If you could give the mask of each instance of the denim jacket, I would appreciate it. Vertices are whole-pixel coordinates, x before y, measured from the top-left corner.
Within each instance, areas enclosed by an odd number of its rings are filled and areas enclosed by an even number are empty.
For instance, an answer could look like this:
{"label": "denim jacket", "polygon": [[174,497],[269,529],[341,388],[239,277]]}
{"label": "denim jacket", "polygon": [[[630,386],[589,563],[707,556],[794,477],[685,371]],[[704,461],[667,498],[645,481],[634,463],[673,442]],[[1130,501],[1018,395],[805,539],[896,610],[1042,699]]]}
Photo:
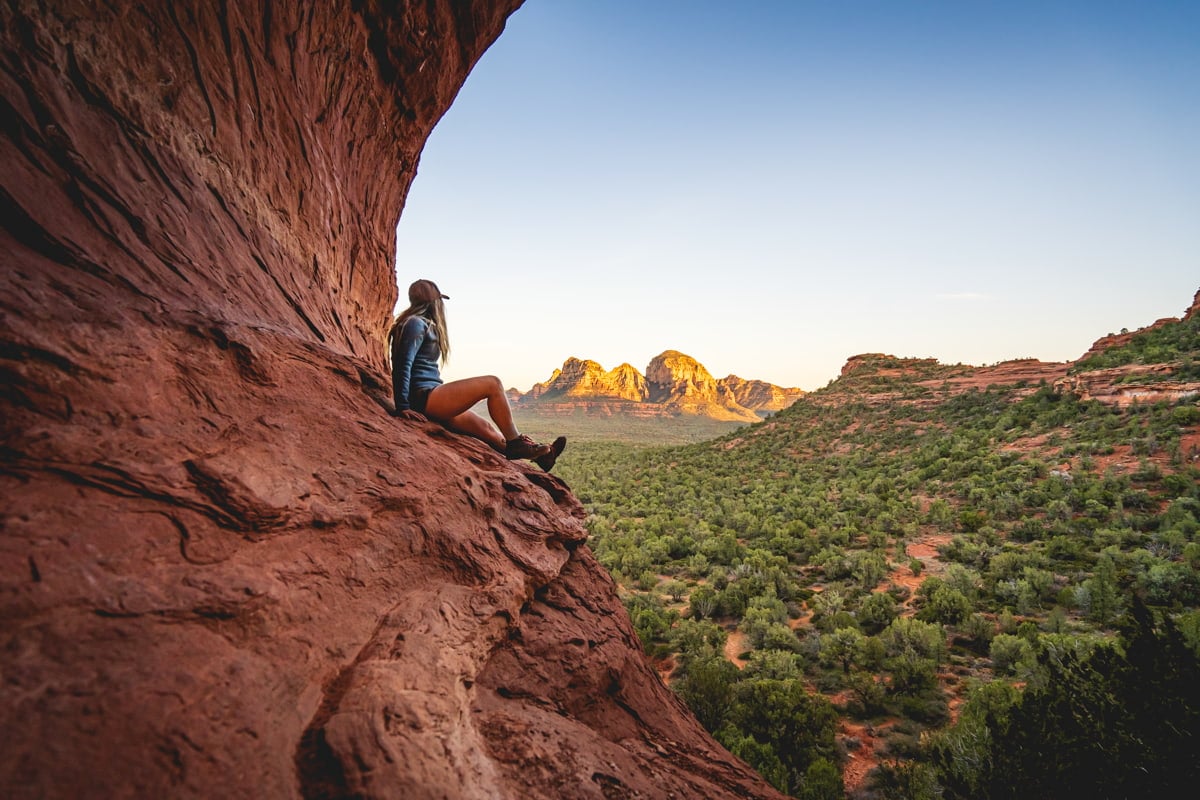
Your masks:
{"label": "denim jacket", "polygon": [[436,329],[422,316],[412,316],[405,320],[399,333],[393,338],[391,355],[394,401],[397,412],[411,408],[409,397],[414,390],[432,388],[442,384],[438,363],[440,355]]}

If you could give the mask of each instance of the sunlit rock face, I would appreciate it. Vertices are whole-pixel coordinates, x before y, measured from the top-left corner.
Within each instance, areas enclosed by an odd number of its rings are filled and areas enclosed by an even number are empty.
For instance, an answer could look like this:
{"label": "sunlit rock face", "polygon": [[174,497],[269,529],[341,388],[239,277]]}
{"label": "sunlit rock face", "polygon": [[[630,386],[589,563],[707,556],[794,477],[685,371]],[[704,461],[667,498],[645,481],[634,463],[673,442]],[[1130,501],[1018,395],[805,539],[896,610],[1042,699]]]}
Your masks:
{"label": "sunlit rock face", "polygon": [[610,371],[605,371],[602,365],[595,361],[570,357],[560,369],[555,369],[547,382],[535,384],[526,395],[516,394],[516,400],[524,397],[530,400],[558,400],[576,398],[606,398],[641,402],[647,398],[646,380],[636,369],[626,363]]}
{"label": "sunlit rock face", "polygon": [[733,375],[718,381],[695,359],[677,351],[669,350],[652,359],[644,376],[627,362],[608,372],[598,362],[571,357],[546,382],[535,384],[525,395],[510,389],[509,396],[514,403],[544,412],[569,413],[578,410],[591,414],[654,417],[688,414],[728,421],[754,422],[764,414],[784,409],[804,394],[802,390],[780,387],[758,380],[745,380]]}
{"label": "sunlit rock face", "polygon": [[644,376],[628,363],[623,363],[606,374],[606,382],[610,390],[618,397],[628,400],[640,402],[648,398],[649,391]]}
{"label": "sunlit rock face", "polygon": [[586,547],[581,506],[558,479],[502,459],[478,442],[390,416],[383,336],[395,299],[394,230],[425,139],[518,1],[267,3],[15,3],[0,8],[4,135],[1,139],[0,478],[0,599],[0,783],[6,797],[760,797],[777,795],[709,738],[645,663],[614,586]]}
{"label": "sunlit rock face", "polygon": [[718,381],[718,385],[722,391],[727,392],[734,402],[743,407],[756,411],[778,411],[788,407],[805,394],[801,389],[780,387],[760,380],[746,380],[734,375],[730,375]]}
{"label": "sunlit rock face", "polygon": [[684,397],[702,399],[712,399],[716,397],[717,388],[715,380],[705,367],[693,358],[677,351],[667,350],[652,359],[647,368],[647,380],[654,387],[652,394],[657,398]]}
{"label": "sunlit rock face", "polygon": [[753,412],[739,405],[730,393],[722,394],[716,380],[705,367],[693,358],[677,351],[668,350],[655,357],[647,367],[646,377],[650,390],[650,401],[661,403],[685,413],[703,414],[718,419],[741,419],[752,421],[758,418]]}

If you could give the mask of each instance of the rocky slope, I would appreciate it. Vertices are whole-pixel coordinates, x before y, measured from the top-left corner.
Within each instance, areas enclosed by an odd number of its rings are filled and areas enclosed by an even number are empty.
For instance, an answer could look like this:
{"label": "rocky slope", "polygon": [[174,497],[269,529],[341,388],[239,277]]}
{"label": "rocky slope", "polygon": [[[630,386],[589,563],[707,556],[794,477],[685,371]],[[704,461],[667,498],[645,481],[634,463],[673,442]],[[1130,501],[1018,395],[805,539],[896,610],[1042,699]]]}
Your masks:
{"label": "rocky slope", "polygon": [[1163,318],[1142,329],[1108,335],[1096,341],[1088,351],[1075,362],[1072,372],[1054,383],[1060,389],[1071,391],[1087,399],[1095,399],[1115,405],[1163,401],[1171,402],[1200,395],[1200,381],[1188,378],[1187,373],[1180,371],[1180,363],[1134,363],[1108,367],[1097,368],[1087,363],[1092,358],[1128,345],[1137,337],[1181,323],[1189,323],[1194,337],[1200,318],[1200,291],[1197,292],[1182,318]]}
{"label": "rocky slope", "polygon": [[806,395],[806,401],[826,405],[836,405],[852,400],[878,405],[900,402],[912,404],[935,404],[940,402],[935,394],[944,388],[955,394],[975,389],[981,390],[992,384],[1025,384],[1027,393],[1033,393],[1042,381],[1052,382],[1066,375],[1069,364],[1025,359],[1002,362],[991,366],[981,367],[959,364],[947,365],[931,358],[905,358],[879,353],[868,353],[850,357],[844,365],[837,380],[818,392]]}
{"label": "rocky slope", "polygon": [[626,362],[608,373],[595,361],[570,358],[545,382],[536,384],[525,394],[509,389],[510,400],[524,408],[553,414],[572,413],[577,410],[590,414],[650,417],[686,414],[705,416],[716,420],[752,422],[760,420],[764,412],[773,412],[785,408],[804,394],[803,390],[779,387],[762,381],[741,379],[734,374],[718,381],[695,359],[677,351],[668,350],[652,359],[644,376]]}
{"label": "rocky slope", "polygon": [[395,298],[394,229],[426,137],[519,0],[407,4],[184,2],[132,5],[14,2],[0,8],[0,79],[5,121],[0,146],[3,269],[0,273],[0,621],[0,784],[6,797],[374,797],[433,798],[774,797],[774,791],[712,741],[645,663],[614,587],[587,550],[579,505],[559,480],[502,460],[477,442],[389,416],[382,338]]}
{"label": "rocky slope", "polygon": [[1082,361],[1110,349],[1122,346],[1138,335],[1161,328],[1166,325],[1184,320],[1190,320],[1200,315],[1200,291],[1197,291],[1190,306],[1184,313],[1183,318],[1169,317],[1160,319],[1148,326],[1134,331],[1123,330],[1119,333],[1106,335],[1095,341],[1091,347],[1076,361]]}
{"label": "rocky slope", "polygon": [[1199,290],[1182,318],[1163,318],[1141,329],[1101,337],[1077,360],[1070,362],[1043,362],[1036,359],[1018,359],[987,366],[946,365],[929,358],[902,358],[880,353],[868,353],[850,357],[842,368],[838,381],[827,391],[806,396],[812,403],[837,404],[851,397],[874,404],[882,404],[902,400],[913,403],[933,402],[931,391],[945,387],[952,393],[986,389],[989,385],[1022,386],[1024,392],[1033,393],[1043,382],[1064,391],[1116,405],[1165,401],[1170,402],[1200,396],[1200,381],[1182,379],[1178,363],[1139,363],[1103,368],[1087,367],[1084,361],[1127,345],[1135,338],[1181,322],[1194,322],[1200,315],[1200,294]]}
{"label": "rocky slope", "polygon": [[770,383],[758,380],[745,380],[733,374],[717,381],[723,392],[728,392],[733,402],[755,411],[779,411],[789,406],[805,394],[801,389],[780,387]]}

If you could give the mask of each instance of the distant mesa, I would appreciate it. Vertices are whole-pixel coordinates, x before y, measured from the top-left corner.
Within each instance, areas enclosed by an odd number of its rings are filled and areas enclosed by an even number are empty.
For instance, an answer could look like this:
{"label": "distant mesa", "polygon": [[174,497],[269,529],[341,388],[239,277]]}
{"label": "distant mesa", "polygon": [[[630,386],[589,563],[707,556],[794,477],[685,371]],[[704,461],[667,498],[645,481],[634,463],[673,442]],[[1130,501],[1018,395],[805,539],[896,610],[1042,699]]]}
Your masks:
{"label": "distant mesa", "polygon": [[1103,336],[1075,361],[1045,362],[1031,358],[1018,358],[984,366],[942,363],[933,358],[900,357],[879,352],[849,356],[837,380],[815,394],[731,375],[718,380],[695,358],[671,349],[653,358],[643,374],[626,362],[609,371],[594,360],[570,358],[544,382],[536,384],[525,393],[509,388],[508,396],[515,408],[550,415],[583,414],[651,418],[691,415],[732,422],[753,422],[789,407],[801,398],[821,405],[860,402],[875,404],[896,402],[935,403],[934,390],[946,389],[954,393],[985,390],[990,386],[1021,386],[1030,395],[1043,385],[1120,406],[1135,402],[1175,401],[1200,395],[1194,368],[1183,368],[1173,359],[1138,360],[1100,367],[1095,357],[1126,347],[1136,338],[1182,322],[1194,325],[1200,314],[1200,290],[1181,318],[1163,318],[1144,328]]}
{"label": "distant mesa", "polygon": [[[1194,331],[1200,314],[1200,290],[1182,318],[1166,317],[1138,330],[1110,334],[1099,339],[1076,361],[1046,362],[1030,358],[1008,360],[987,366],[944,364],[932,358],[907,358],[881,353],[867,353],[848,357],[838,379],[823,389],[808,395],[808,400],[820,404],[862,403],[935,403],[934,389],[947,389],[953,393],[984,390],[991,386],[1023,386],[1026,393],[1032,394],[1043,384],[1086,398],[1117,405],[1165,401],[1170,402],[1200,396],[1200,380],[1196,380],[1195,368],[1184,365],[1183,359],[1160,348],[1135,357],[1112,355],[1127,350],[1133,341],[1163,329],[1187,323]],[[1185,339],[1184,334],[1171,334],[1167,338]]]}
{"label": "distant mesa", "polygon": [[508,392],[510,400],[519,408],[556,413],[572,413],[577,410],[600,415],[623,414],[640,417],[694,415],[720,420],[753,422],[790,405],[805,393],[800,389],[780,387],[760,380],[747,380],[734,375],[718,380],[694,358],[675,350],[667,350],[651,360],[644,375],[627,362],[607,372],[597,361],[571,357],[544,382],[536,384],[524,395],[512,388]]}

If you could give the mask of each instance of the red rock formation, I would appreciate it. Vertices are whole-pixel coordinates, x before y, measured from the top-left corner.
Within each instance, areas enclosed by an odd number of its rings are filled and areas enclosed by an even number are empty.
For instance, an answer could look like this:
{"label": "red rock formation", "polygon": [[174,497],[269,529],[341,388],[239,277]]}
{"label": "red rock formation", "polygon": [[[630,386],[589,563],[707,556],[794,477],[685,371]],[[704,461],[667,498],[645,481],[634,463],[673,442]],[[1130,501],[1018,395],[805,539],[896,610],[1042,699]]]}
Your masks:
{"label": "red rock formation", "polygon": [[[1165,401],[1171,402],[1200,396],[1200,382],[1162,379],[1175,372],[1175,366],[1168,364],[1132,365],[1067,374],[1074,362],[1043,362],[1036,359],[1016,359],[984,367],[943,365],[932,359],[905,359],[877,354],[865,354],[850,358],[842,369],[840,379],[827,394],[806,396],[812,401],[824,404],[837,404],[852,396],[855,400],[875,404],[898,402],[932,403],[937,401],[933,394],[913,395],[895,391],[887,381],[896,378],[907,379],[911,386],[957,394],[972,390],[984,390],[991,386],[1019,386],[1018,396],[1032,394],[1044,383],[1058,390],[1116,405]],[[1102,352],[1101,343],[1118,338],[1124,344],[1133,333],[1100,339],[1088,354]],[[1177,319],[1154,323],[1152,328]]]}
{"label": "red rock formation", "polygon": [[1077,394],[1083,399],[1093,399],[1113,405],[1124,406],[1139,403],[1173,402],[1200,396],[1200,381],[1161,380],[1175,372],[1174,366],[1165,364],[1131,365],[1095,370],[1064,376],[1053,383],[1056,389]]}
{"label": "red rock formation", "polygon": [[746,380],[734,375],[730,375],[717,382],[721,390],[728,392],[736,404],[755,411],[779,411],[789,406],[805,394],[801,389],[780,387],[760,380]]}
{"label": "red rock formation", "polygon": [[917,374],[919,370],[926,368],[940,365],[936,359],[907,358],[901,358],[891,355],[879,353],[867,353],[853,356],[847,359],[840,372],[840,377],[847,377],[856,372],[865,371],[875,373],[883,373],[889,371],[893,376]]}
{"label": "red rock formation", "polygon": [[646,376],[651,402],[656,402],[678,412],[709,416],[715,419],[756,421],[759,417],[751,411],[738,405],[729,393],[722,394],[716,381],[704,366],[689,356],[674,350],[667,350],[655,357],[647,367]]}
{"label": "red rock formation", "polygon": [[647,367],[646,376],[657,398],[693,398],[710,400],[716,397],[716,381],[706,368],[694,359],[687,355],[674,350],[667,350],[652,359]]}
{"label": "red rock formation", "polygon": [[945,382],[952,387],[954,391],[965,391],[973,388],[981,390],[993,385],[1004,386],[1024,384],[1030,393],[1035,392],[1041,383],[1052,384],[1063,377],[1071,364],[1067,362],[1046,362],[1030,358],[1006,361],[983,367],[972,367],[964,374],[946,378]]}
{"label": "red rock formation", "polygon": [[[874,403],[893,402],[901,396],[888,388],[886,378],[905,378],[929,389],[944,387],[953,394],[994,385],[1005,386],[1023,385],[1026,392],[1031,393],[1044,383],[1063,391],[1117,405],[1126,405],[1137,402],[1179,401],[1200,395],[1200,382],[1163,379],[1175,373],[1177,364],[1131,365],[1067,374],[1074,365],[1111,348],[1123,346],[1136,336],[1181,321],[1177,318],[1164,318],[1136,331],[1109,335],[1101,338],[1076,362],[1044,362],[1034,359],[1016,359],[985,367],[942,365],[934,359],[899,358],[879,353],[863,354],[851,357],[842,368],[839,389],[817,402],[837,402],[849,391],[856,392],[857,398]],[[1200,294],[1199,290],[1182,320],[1188,320],[1200,312]]]}
{"label": "red rock formation", "polygon": [[[1168,324],[1182,321],[1178,317],[1169,317],[1157,320],[1148,326],[1136,330],[1132,332],[1125,330],[1117,334],[1110,334],[1095,341],[1088,351],[1081,356],[1077,361],[1083,361],[1106,350],[1127,344],[1133,337],[1156,329]],[[1188,320],[1200,313],[1200,289],[1195,295],[1191,304],[1184,314],[1182,320]]]}
{"label": "red rock formation", "polygon": [[607,416],[618,414],[645,418],[689,414],[727,421],[753,422],[761,418],[758,412],[773,412],[785,408],[805,393],[801,390],[781,388],[762,381],[747,381],[732,375],[718,382],[696,359],[670,349],[651,360],[645,377],[627,362],[608,372],[596,361],[570,358],[543,383],[536,384],[524,395],[509,395],[513,401],[539,413],[572,414],[576,411]]}
{"label": "red rock formation", "polygon": [[1019,386],[1024,388],[1016,393],[1033,394],[1043,382],[1052,384],[1066,375],[1070,363],[1044,362],[1034,359],[1017,359],[983,367],[964,365],[945,365],[930,358],[903,358],[877,353],[852,356],[843,367],[839,379],[821,392],[806,395],[806,400],[820,404],[837,405],[851,399],[876,405],[896,402],[931,405],[940,402],[938,395],[944,391],[952,395],[974,390],[984,390],[991,386]]}
{"label": "red rock formation", "polygon": [[[1109,368],[1091,369],[1062,377],[1055,382],[1056,389],[1076,393],[1086,399],[1094,399],[1116,405],[1128,405],[1134,403],[1172,402],[1197,396],[1200,392],[1200,382],[1181,380],[1177,377],[1170,378],[1176,371],[1177,364],[1130,364]],[[1172,317],[1160,319],[1150,325],[1132,332],[1127,331],[1102,337],[1079,359],[1080,363],[1107,350],[1128,344],[1133,337],[1176,323],[1193,319],[1200,311],[1200,291],[1197,292],[1182,319]]]}
{"label": "red rock formation", "polygon": [[631,365],[626,362],[611,370],[606,376],[607,382],[613,389],[618,397],[637,402],[645,401],[650,394],[644,376]]}
{"label": "red rock formation", "polygon": [[612,398],[637,402],[644,401],[647,395],[644,378],[627,363],[607,373],[599,363],[591,360],[583,360],[569,357],[561,369],[556,369],[548,381],[534,386],[529,393],[529,398],[547,400],[563,398]]}
{"label": "red rock formation", "polygon": [[1158,319],[1150,325],[1131,332],[1126,330],[1116,334],[1110,334],[1095,341],[1086,353],[1077,360],[1082,361],[1110,349],[1126,345],[1134,336],[1160,328],[1165,325],[1180,321],[1174,317]]}
{"label": "red rock formation", "polygon": [[547,382],[535,384],[528,393],[522,394],[518,392],[515,397],[510,393],[510,400],[531,399],[535,399],[539,398],[547,391],[548,387],[552,385],[558,380],[562,373],[561,369],[555,369]]}
{"label": "red rock formation", "polygon": [[420,4],[179,2],[140,5],[16,0],[0,8],[0,79],[4,124],[0,147],[0,310],[0,510],[4,534],[0,541],[0,786],[7,797],[366,797],[443,798],[778,796],[716,745],[660,683],[642,658],[614,587],[586,550],[580,507],[559,480],[502,460],[478,442],[389,416],[382,336],[395,299],[394,228],[426,137],[519,0],[433,0]]}

